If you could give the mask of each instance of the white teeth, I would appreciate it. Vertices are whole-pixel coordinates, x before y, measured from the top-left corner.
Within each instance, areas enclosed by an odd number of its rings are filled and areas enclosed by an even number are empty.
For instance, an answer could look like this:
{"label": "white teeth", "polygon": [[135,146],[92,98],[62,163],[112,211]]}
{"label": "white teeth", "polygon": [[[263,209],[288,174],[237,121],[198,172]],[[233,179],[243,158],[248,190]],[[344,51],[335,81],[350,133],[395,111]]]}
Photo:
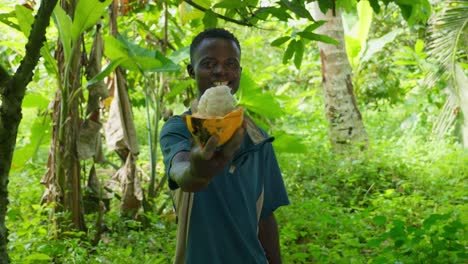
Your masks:
{"label": "white teeth", "polygon": [[213,83],[217,86],[226,85],[229,83],[226,81],[224,82],[215,82]]}

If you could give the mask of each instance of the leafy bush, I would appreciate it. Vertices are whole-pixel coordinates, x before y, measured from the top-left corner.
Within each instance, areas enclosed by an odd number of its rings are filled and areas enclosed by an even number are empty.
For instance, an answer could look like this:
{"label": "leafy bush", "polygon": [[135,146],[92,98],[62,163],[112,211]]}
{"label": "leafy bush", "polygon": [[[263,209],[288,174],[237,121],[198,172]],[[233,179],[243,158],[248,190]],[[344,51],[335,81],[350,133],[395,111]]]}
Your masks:
{"label": "leafy bush", "polygon": [[326,130],[309,126],[313,121],[321,127],[320,111],[308,115],[311,119],[289,119],[282,127],[311,127],[304,141],[308,142],[308,151],[304,154],[278,153],[279,159],[292,204],[278,210],[277,217],[280,224],[282,253],[285,263],[463,263],[467,258],[465,251],[466,246],[466,180],[468,169],[468,153],[451,139],[433,140],[427,128],[427,123],[417,122],[402,126],[411,110],[397,104],[379,109],[363,109],[363,115],[367,124],[371,142],[369,150],[354,158],[333,155],[326,142]]}

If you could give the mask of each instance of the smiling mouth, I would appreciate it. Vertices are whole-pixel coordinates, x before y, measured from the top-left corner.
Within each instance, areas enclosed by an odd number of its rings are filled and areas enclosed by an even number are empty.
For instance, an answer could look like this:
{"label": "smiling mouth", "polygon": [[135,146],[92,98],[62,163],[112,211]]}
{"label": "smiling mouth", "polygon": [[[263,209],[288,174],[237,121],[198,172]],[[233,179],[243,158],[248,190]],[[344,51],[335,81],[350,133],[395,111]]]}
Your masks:
{"label": "smiling mouth", "polygon": [[230,83],[228,81],[225,81],[221,82],[213,82],[215,86],[222,86],[222,85],[226,86]]}

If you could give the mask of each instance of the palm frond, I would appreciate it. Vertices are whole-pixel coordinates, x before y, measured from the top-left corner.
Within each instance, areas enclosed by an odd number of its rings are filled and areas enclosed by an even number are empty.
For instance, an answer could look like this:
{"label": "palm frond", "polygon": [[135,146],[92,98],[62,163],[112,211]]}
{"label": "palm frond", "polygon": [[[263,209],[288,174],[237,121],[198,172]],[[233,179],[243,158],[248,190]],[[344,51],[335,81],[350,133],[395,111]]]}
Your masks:
{"label": "palm frond", "polygon": [[[436,13],[429,23],[429,35],[428,54],[440,67],[441,71],[430,72],[426,77],[424,82],[430,87],[446,73],[449,85],[447,91],[449,95],[446,100],[445,104],[435,122],[432,131],[437,138],[440,138],[447,134],[453,129],[456,122],[459,110],[463,111],[463,116],[468,116],[468,112],[464,106],[468,97],[463,95],[468,94],[467,85],[460,81],[461,79],[465,80],[466,76],[461,68],[460,63],[466,63],[467,59],[468,34],[468,0],[447,0],[443,2],[442,11]],[[463,127],[468,126],[468,119],[465,118]],[[467,137],[466,133],[463,137]],[[463,142],[467,146],[467,142]]]}
{"label": "palm frond", "polygon": [[456,122],[457,116],[457,112],[456,110],[458,105],[456,97],[454,94],[450,93],[447,98],[442,109],[441,110],[434,123],[432,129],[433,136],[437,139],[441,139],[450,133],[454,128]]}
{"label": "palm frond", "polygon": [[448,0],[443,2],[443,6],[441,12],[436,13],[429,23],[429,38],[428,53],[448,74],[451,79],[454,77],[456,70],[456,66],[457,62],[466,62],[467,58],[468,34],[467,30],[468,20],[468,0]]}

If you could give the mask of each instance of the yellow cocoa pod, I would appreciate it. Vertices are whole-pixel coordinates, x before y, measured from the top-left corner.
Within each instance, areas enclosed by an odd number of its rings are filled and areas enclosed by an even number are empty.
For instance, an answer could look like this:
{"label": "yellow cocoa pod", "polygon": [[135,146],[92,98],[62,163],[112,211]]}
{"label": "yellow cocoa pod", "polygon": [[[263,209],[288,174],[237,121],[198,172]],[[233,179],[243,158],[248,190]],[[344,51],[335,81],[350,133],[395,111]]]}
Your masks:
{"label": "yellow cocoa pod", "polygon": [[206,117],[195,114],[185,116],[185,121],[190,132],[195,139],[203,146],[204,146],[209,138],[213,135],[217,135],[219,138],[218,146],[225,144],[232,136],[236,130],[240,127],[243,121],[243,116],[244,108],[239,107],[222,117]]}

